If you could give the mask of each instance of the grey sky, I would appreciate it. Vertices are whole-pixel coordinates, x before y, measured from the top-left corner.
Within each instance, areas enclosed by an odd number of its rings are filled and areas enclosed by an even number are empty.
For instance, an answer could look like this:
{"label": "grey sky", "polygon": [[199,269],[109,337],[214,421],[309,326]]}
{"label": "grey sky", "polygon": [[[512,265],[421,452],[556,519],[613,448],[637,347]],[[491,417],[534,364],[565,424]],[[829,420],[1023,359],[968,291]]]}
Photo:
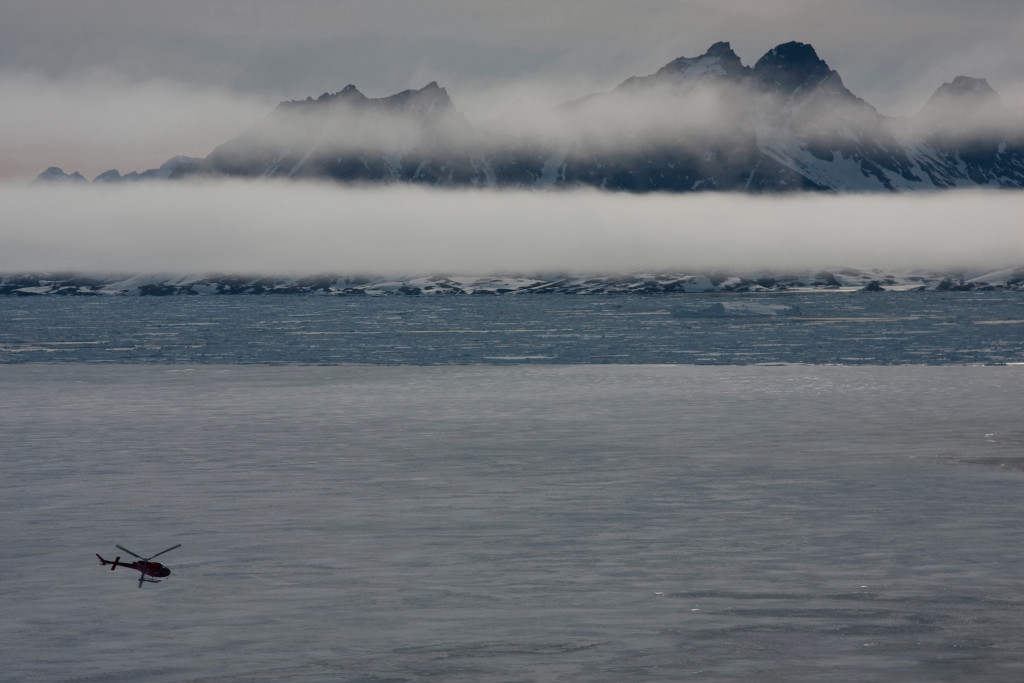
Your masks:
{"label": "grey sky", "polygon": [[678,56],[696,56],[717,40],[728,40],[747,65],[773,46],[791,40],[810,42],[854,92],[888,114],[913,114],[939,85],[959,74],[986,77],[1010,106],[1024,107],[1024,4],[1017,0],[856,0],[574,0],[475,1],[345,0],[1,0],[0,5],[0,94],[7,108],[0,116],[7,142],[0,142],[0,178],[29,178],[53,163],[91,176],[113,166],[125,171],[153,166],[177,153],[200,155],[252,124],[279,100],[337,91],[350,82],[372,97],[438,80],[471,120],[490,115],[524,92],[549,101],[609,88],[631,75],[651,73]]}

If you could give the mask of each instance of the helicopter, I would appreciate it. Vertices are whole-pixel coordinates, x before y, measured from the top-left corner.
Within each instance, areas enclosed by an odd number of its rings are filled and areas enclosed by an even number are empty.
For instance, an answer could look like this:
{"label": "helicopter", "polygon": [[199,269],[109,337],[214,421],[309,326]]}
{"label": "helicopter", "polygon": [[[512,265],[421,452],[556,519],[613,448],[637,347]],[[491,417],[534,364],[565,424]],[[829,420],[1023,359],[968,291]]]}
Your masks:
{"label": "helicopter", "polygon": [[139,559],[131,563],[121,563],[119,554],[114,561],[107,560],[96,554],[102,566],[111,565],[111,572],[119,566],[135,570],[140,572],[138,588],[141,588],[144,582],[157,583],[162,579],[170,575],[171,570],[158,562],[151,562],[152,559],[177,548],[182,546],[178,544],[149,557],[144,557],[120,545],[116,545],[117,548]]}

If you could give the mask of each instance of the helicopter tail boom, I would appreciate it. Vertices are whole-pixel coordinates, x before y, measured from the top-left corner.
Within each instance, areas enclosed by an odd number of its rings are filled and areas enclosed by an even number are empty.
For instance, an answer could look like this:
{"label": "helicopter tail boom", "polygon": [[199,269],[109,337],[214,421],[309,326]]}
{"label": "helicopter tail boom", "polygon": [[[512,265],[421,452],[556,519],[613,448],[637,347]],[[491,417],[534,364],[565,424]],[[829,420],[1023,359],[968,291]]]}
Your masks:
{"label": "helicopter tail boom", "polygon": [[[111,564],[111,571],[115,570],[119,565],[120,556],[117,556],[115,560],[113,561],[106,560],[98,554],[95,554],[100,561],[102,566],[106,566],[107,564]],[[119,566],[125,566],[124,564]]]}

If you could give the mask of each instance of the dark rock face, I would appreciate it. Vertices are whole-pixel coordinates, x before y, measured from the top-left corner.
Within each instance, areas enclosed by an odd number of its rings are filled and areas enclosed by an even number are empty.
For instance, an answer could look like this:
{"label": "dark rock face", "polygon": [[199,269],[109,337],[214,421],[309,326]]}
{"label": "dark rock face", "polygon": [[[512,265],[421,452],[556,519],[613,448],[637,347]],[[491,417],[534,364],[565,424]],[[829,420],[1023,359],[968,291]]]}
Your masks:
{"label": "dark rock face", "polygon": [[837,73],[831,70],[825,62],[820,59],[812,46],[795,41],[777,46],[760,58],[753,68],[753,77],[766,89],[780,93],[785,96],[790,96],[800,91],[807,91],[820,87],[830,79],[835,79],[829,87],[843,87]]}
{"label": "dark rock face", "polygon": [[[710,190],[760,193],[804,190],[845,192],[934,190],[955,187],[1024,187],[1024,121],[1001,104],[998,94],[982,79],[960,76],[940,87],[918,116],[907,119],[887,118],[846,88],[840,76],[807,44],[792,41],[773,48],[751,67],[745,66],[727,42],[717,42],[699,57],[679,57],[650,75],[629,78],[613,90],[570,102],[533,118],[502,120],[475,127],[458,112],[446,90],[435,83],[382,98],[368,98],[352,84],[337,92],[280,104],[263,122],[199,160],[175,158],[159,169],[122,176],[113,170],[100,175],[96,181],[212,175],[251,177],[326,178],[348,183],[410,183],[449,187],[566,188],[584,186],[631,192],[685,192]],[[59,180],[68,174],[52,169],[43,174]]]}

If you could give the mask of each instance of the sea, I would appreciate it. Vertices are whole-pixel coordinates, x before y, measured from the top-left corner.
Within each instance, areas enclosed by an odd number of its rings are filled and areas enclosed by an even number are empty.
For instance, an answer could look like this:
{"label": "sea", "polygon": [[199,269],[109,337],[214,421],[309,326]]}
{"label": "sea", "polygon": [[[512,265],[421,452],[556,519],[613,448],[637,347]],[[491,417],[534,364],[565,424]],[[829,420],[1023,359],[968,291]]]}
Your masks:
{"label": "sea", "polygon": [[[0,681],[345,681],[365,683],[435,681],[1022,681],[1024,669],[1024,294],[1011,292],[815,292],[723,295],[338,297],[325,296],[2,297],[0,309]],[[157,559],[172,570],[161,582],[139,585],[137,572],[101,565],[97,557],[149,556],[180,543]]]}

